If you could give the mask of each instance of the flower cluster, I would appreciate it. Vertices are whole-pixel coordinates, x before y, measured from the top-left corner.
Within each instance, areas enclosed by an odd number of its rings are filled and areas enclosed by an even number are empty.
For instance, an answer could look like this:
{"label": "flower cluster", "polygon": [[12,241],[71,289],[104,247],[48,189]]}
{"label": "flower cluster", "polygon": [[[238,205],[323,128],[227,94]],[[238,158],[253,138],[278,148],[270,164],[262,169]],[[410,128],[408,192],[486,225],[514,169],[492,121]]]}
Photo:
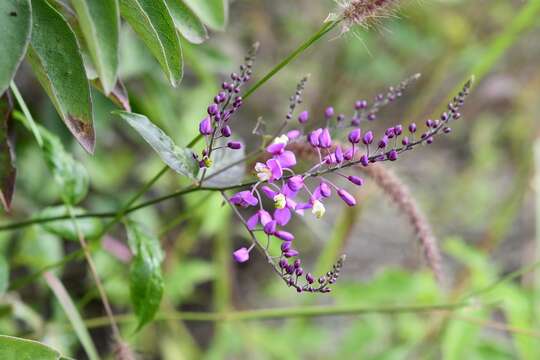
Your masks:
{"label": "flower cluster", "polygon": [[245,62],[239,67],[239,73],[234,72],[230,74],[231,81],[224,81],[221,85],[221,91],[214,97],[213,102],[207,107],[207,115],[199,124],[199,132],[205,139],[206,145],[202,152],[201,157],[197,159],[201,168],[208,168],[212,166],[212,152],[218,149],[225,147],[234,150],[242,149],[242,143],[238,141],[226,141],[224,145],[216,145],[217,139],[227,139],[231,137],[232,131],[229,122],[232,117],[240,108],[243,104],[243,98],[239,95],[243,85],[251,79],[253,62],[258,48],[258,44],[254,44],[252,51],[245,57]]}
{"label": "flower cluster", "polygon": [[[326,204],[334,194],[348,206],[356,206],[357,198],[346,189],[346,185],[360,187],[364,184],[364,179],[350,174],[345,171],[353,165],[369,166],[374,163],[384,161],[396,161],[401,154],[423,144],[432,144],[437,135],[450,133],[449,121],[461,118],[459,111],[470,89],[471,82],[467,82],[461,91],[448,105],[448,110],[437,119],[425,120],[425,128],[422,132],[416,123],[398,124],[387,128],[379,137],[369,128],[380,108],[394,101],[420,75],[415,75],[375,97],[374,101],[359,100],[353,103],[351,115],[337,114],[333,107],[327,107],[321,117],[325,126],[306,132],[306,126],[315,122],[307,110],[301,111],[293,122],[294,110],[303,102],[301,97],[307,78],[302,79],[290,101],[289,110],[282,125],[276,135],[271,136],[272,142],[265,144],[265,154],[254,166],[254,172],[257,178],[250,186],[227,199],[232,206],[252,211],[246,220],[237,212],[252,236],[253,243],[249,248],[243,247],[233,253],[234,259],[240,263],[247,262],[253,249],[257,246],[266,256],[285,283],[299,292],[315,292],[326,293],[331,291],[330,285],[337,280],[345,257],[340,258],[331,271],[318,278],[304,269],[295,244],[295,235],[286,227],[294,216],[304,216],[310,213],[317,219],[324,218],[326,211]],[[231,98],[241,84],[249,79],[252,58],[248,56],[246,65],[241,68],[243,74],[233,76],[233,88],[223,95],[218,95],[209,109],[209,117],[201,122],[201,133],[206,136],[208,146],[203,153],[202,166],[207,167],[215,134],[221,130],[221,136],[231,135],[227,123],[233,112],[227,106]],[[297,156],[294,151],[300,144],[309,147],[317,160],[309,166],[307,170],[297,171]],[[280,242],[280,254],[269,254],[269,244],[274,239]],[[264,233],[267,242],[264,246],[254,235],[255,231]],[[237,109],[241,104],[238,96],[233,102],[233,109]],[[229,89],[230,85],[224,84],[224,89]],[[224,95],[228,100],[222,101]]]}

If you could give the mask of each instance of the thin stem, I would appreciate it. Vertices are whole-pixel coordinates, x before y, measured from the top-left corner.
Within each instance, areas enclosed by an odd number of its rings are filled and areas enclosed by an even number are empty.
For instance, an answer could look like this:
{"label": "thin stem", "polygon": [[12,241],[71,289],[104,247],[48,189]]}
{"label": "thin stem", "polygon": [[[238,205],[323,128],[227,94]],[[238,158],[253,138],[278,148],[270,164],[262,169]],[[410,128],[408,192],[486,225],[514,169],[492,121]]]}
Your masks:
{"label": "thin stem", "polygon": [[273,77],[277,73],[303,52],[329,32],[337,26],[342,20],[335,21],[324,23],[320,30],[316,33],[310,38],[300,45],[297,49],[292,52],[281,62],[277,65],[265,76],[244,93],[243,98],[246,99],[250,96],[260,87]]}
{"label": "thin stem", "polygon": [[[235,311],[224,313],[218,312],[184,312],[158,313],[154,319],[160,321],[167,320],[178,320],[204,322],[239,321],[266,320],[312,317],[337,316],[376,314],[397,314],[408,313],[449,312],[464,308],[474,308],[491,306],[488,304],[475,304],[464,302],[460,303],[451,303],[428,305],[381,306],[369,307],[357,305],[341,306],[308,306],[284,308],[263,309],[240,311]],[[106,318],[99,317],[84,321],[88,328],[94,328],[106,325]],[[122,315],[116,317],[117,321],[121,323],[127,323],[137,321],[133,315]]]}
{"label": "thin stem", "polygon": [[81,230],[75,217],[72,206],[66,202],[67,209],[76,231],[81,247],[83,251],[92,276],[97,288],[108,318],[115,340],[120,343],[122,340],[120,332],[115,320],[115,318],[106,293],[100,278],[84,235]]}
{"label": "thin stem", "polygon": [[39,146],[42,147],[43,145],[43,141],[41,135],[33,118],[28,108],[17,87],[13,80],[10,85],[11,90],[13,93],[21,109],[27,120],[28,124],[26,124],[32,132]]}

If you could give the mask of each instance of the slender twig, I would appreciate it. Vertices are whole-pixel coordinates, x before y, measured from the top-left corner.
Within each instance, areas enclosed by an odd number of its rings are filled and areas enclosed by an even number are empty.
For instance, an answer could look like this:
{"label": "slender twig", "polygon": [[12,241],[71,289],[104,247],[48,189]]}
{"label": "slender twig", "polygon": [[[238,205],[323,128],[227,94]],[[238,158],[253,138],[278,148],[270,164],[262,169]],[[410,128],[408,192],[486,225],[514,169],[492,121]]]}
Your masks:
{"label": "slender twig", "polygon": [[[438,312],[450,312],[464,308],[475,308],[489,306],[491,304],[474,304],[466,302],[464,303],[456,303],[424,305],[373,306],[375,307],[370,307],[358,305],[340,306],[308,306],[285,308],[263,309],[240,311],[234,311],[225,313],[219,312],[184,312],[158,313],[154,319],[158,321],[171,320],[178,320],[203,322],[267,320],[312,317],[339,316],[356,315],[381,314],[421,313]],[[99,317],[84,321],[88,328],[94,328],[106,325],[106,318]],[[115,318],[120,323],[126,323],[137,321],[133,315],[120,315]]]}

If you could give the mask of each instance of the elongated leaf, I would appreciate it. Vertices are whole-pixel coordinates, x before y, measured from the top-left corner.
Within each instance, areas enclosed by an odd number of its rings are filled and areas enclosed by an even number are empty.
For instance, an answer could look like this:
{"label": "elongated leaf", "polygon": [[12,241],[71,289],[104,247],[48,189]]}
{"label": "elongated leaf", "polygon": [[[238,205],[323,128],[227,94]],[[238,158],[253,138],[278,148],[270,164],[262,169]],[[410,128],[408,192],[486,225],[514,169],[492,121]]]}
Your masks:
{"label": "elongated leaf", "polygon": [[120,6],[121,14],[136,32],[150,50],[161,66],[172,86],[177,86],[181,81],[183,74],[183,65],[182,52],[179,38],[174,25],[174,22],[166,5],[164,0],[120,0]]}
{"label": "elongated leaf", "polygon": [[177,172],[192,179],[197,175],[199,168],[191,150],[185,148],[181,148],[175,145],[171,138],[164,133],[160,128],[155,125],[144,115],[122,111],[116,111],[112,113],[118,115],[134,128],[158,154],[165,163],[171,168]]}
{"label": "elongated leaf", "polygon": [[85,168],[78,162],[74,159],[72,155],[66,152],[62,144],[58,138],[43,127],[39,127],[43,142],[43,153],[47,164],[54,177],[54,178],[60,189],[63,200],[69,204],[74,205],[84,199],[88,192],[89,184],[89,177]]}
{"label": "elongated leaf", "polygon": [[12,99],[7,92],[4,96],[0,97],[0,199],[6,211],[9,211],[14,191],[16,174],[16,169],[14,165],[14,154],[11,141],[9,137],[9,133],[8,128],[12,113],[13,107]]}
{"label": "elongated leaf", "polygon": [[36,359],[43,360],[59,360],[63,358],[59,352],[41,343],[35,341],[3,335],[0,335],[0,359],[7,360],[32,360]]}
{"label": "elongated leaf", "polygon": [[[78,240],[78,234],[72,220],[70,219],[63,220],[53,221],[41,225],[45,230],[51,233],[70,240]],[[99,219],[93,218],[83,218],[77,220],[78,227],[87,239],[95,238],[100,235],[103,227],[102,223]],[[68,216],[69,214],[68,209],[64,206],[56,206],[52,207],[48,207],[39,213],[38,217],[43,218],[62,216]],[[86,212],[80,208],[75,208],[74,211],[75,215],[80,215]]]}
{"label": "elongated leaf", "polygon": [[92,108],[89,85],[78,44],[73,31],[63,17],[44,0],[32,0],[33,18],[32,38],[28,54],[28,59],[39,81],[48,94],[65,124],[85,150],[92,154],[95,144]]}
{"label": "elongated leaf", "polygon": [[199,44],[207,40],[208,36],[207,30],[201,21],[187,5],[181,0],[165,0],[172,16],[175,25],[178,31],[190,42],[195,44]]}
{"label": "elongated leaf", "polygon": [[91,339],[83,320],[71,298],[61,281],[51,272],[47,271],[43,275],[48,285],[53,292],[56,298],[62,307],[72,326],[87,355],[90,360],[98,360],[99,358],[95,347]]}
{"label": "elongated leaf", "polygon": [[9,281],[9,266],[4,256],[0,254],[0,297],[4,294],[8,287]]}
{"label": "elongated leaf", "polygon": [[195,13],[203,22],[211,28],[217,30],[223,30],[227,24],[228,18],[228,0],[183,0]]}
{"label": "elongated leaf", "polygon": [[133,222],[126,223],[129,244],[134,256],[130,271],[130,287],[131,299],[134,309],[139,321],[138,328],[139,329],[152,320],[159,308],[164,288],[164,284],[161,269],[161,264],[163,257],[158,237],[157,238],[140,224]]}
{"label": "elongated leaf", "polygon": [[19,65],[24,57],[30,40],[32,20],[30,2],[29,0],[2,0],[0,3],[0,32],[1,36],[0,47],[0,96],[7,89],[16,72]]}
{"label": "elongated leaf", "polygon": [[102,84],[106,95],[110,93],[116,85],[118,62],[119,26],[120,22],[119,17],[119,6],[117,0],[70,0],[76,12],[81,30]]}

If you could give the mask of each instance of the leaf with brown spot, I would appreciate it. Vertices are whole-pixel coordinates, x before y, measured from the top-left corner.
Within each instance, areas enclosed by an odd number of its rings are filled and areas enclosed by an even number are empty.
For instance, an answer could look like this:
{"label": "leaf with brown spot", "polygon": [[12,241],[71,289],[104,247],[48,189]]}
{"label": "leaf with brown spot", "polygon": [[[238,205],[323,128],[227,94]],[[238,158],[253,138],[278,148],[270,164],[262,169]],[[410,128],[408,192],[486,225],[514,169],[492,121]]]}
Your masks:
{"label": "leaf with brown spot", "polygon": [[12,142],[9,137],[9,121],[10,121],[13,108],[13,103],[9,92],[6,92],[0,99],[0,171],[0,199],[6,211],[10,210],[15,185],[16,169],[14,165],[14,153],[12,145]]}
{"label": "leaf with brown spot", "polygon": [[32,36],[28,54],[28,59],[37,78],[49,96],[65,124],[86,151],[93,153],[95,142],[95,137],[93,125],[93,115],[89,83],[87,79],[79,46],[72,28],[61,15],[44,0],[32,0],[32,13],[33,23]]}

